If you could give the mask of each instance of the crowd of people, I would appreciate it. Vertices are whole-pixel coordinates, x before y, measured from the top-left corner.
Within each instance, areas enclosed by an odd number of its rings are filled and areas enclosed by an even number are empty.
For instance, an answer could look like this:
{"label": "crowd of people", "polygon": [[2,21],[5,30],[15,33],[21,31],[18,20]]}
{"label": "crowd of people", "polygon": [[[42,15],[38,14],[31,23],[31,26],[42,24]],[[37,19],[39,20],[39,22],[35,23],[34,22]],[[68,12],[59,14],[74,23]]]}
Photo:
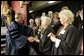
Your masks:
{"label": "crowd of people", "polygon": [[[1,13],[2,19],[5,18],[5,21],[7,24],[7,29],[8,29],[6,37],[6,55],[83,55],[83,5],[81,8],[77,13],[78,14],[74,14],[71,10],[68,10],[70,9],[66,6],[64,7],[59,11],[61,12],[57,12],[53,13],[52,11],[49,11],[47,15],[45,14],[47,13],[43,12],[41,17],[33,19],[30,19],[29,22],[30,24],[26,26],[27,25],[22,24],[22,14],[20,13],[15,13],[11,11],[13,11],[11,7],[9,11],[9,7],[6,13],[2,14]],[[7,23],[7,19],[8,21],[8,23]],[[9,20],[10,19],[11,17],[11,20]],[[9,22],[10,21],[12,22]]]}

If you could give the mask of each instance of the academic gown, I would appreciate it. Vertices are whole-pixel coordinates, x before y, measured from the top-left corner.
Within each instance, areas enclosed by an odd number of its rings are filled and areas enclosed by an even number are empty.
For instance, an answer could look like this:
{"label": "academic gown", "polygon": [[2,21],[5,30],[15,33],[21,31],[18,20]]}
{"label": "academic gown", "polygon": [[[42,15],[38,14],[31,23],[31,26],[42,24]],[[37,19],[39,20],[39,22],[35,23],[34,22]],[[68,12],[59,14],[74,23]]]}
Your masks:
{"label": "academic gown", "polygon": [[49,33],[54,31],[52,29],[51,27],[48,27],[44,30],[43,31],[41,34],[39,45],[39,50],[41,53],[41,55],[51,55],[51,51],[53,42],[52,42],[48,36]]}
{"label": "academic gown", "polygon": [[[52,51],[52,55],[74,55],[76,50],[77,45],[75,44],[78,39],[77,38],[77,30],[74,26],[70,24],[70,26],[69,24],[65,30],[64,34],[60,34],[59,36],[55,36],[62,41],[60,43],[57,49],[55,46],[55,43],[53,46]],[[57,33],[59,33],[60,29],[59,29]]]}
{"label": "academic gown", "polygon": [[[6,37],[6,55],[19,55],[19,51],[17,51],[21,49],[26,45],[27,41],[27,36],[29,36],[33,34],[31,32],[33,31],[31,29],[25,26],[23,26],[19,24],[15,21],[14,22],[13,21],[9,27],[8,26],[8,31]],[[26,53],[24,51],[23,49],[23,53]],[[20,54],[22,54],[21,52]],[[25,49],[25,51],[26,51],[26,50]]]}

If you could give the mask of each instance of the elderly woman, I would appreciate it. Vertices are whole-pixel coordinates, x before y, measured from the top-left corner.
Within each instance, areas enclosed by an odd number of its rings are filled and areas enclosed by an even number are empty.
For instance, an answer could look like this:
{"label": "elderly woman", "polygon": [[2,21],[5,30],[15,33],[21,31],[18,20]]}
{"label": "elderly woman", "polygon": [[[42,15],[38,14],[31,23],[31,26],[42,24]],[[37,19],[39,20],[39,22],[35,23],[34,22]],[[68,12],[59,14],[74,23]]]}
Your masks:
{"label": "elderly woman", "polygon": [[40,27],[41,29],[41,19],[40,18],[36,18],[35,21],[36,26],[35,29],[35,34],[37,35],[39,32]]}
{"label": "elderly woman", "polygon": [[35,20],[31,19],[29,21],[30,25],[28,26],[31,27],[33,30],[34,26],[34,21]]}
{"label": "elderly woman", "polygon": [[41,18],[41,20],[45,18],[43,17],[46,17],[46,13],[44,12],[43,11]]}
{"label": "elderly woman", "polygon": [[77,38],[76,40],[77,30],[72,24],[74,16],[72,12],[69,10],[62,10],[59,14],[61,24],[64,26],[60,27],[56,35],[55,35],[51,33],[47,36],[50,36],[51,41],[55,42],[54,43],[52,51],[53,52],[52,55],[74,55],[75,53],[75,49],[76,45],[75,45]]}
{"label": "elderly woman", "polygon": [[40,26],[41,25],[40,20],[40,18],[36,18],[35,20],[36,26]]}
{"label": "elderly woman", "polygon": [[53,12],[52,11],[48,11],[48,17],[52,19],[53,17]]}
{"label": "elderly woman", "polygon": [[41,53],[41,55],[51,55],[52,42],[48,36],[47,36],[50,32],[54,32],[53,31],[51,27],[50,28],[51,20],[49,17],[45,17],[47,18],[42,19],[41,25],[42,29],[42,31],[40,35],[41,35],[39,43],[39,49]]}

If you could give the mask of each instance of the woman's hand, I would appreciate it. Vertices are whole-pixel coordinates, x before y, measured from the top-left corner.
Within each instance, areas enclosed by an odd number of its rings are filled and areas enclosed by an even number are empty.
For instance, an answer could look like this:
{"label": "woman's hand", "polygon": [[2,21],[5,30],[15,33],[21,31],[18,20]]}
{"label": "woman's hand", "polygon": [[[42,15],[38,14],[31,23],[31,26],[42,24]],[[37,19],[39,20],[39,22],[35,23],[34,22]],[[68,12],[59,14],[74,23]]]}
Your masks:
{"label": "woman's hand", "polygon": [[53,33],[49,33],[48,36],[49,38],[50,36],[51,41],[54,42],[55,42],[55,47],[58,48],[61,40],[56,38],[56,37]]}
{"label": "woman's hand", "polygon": [[51,41],[55,42],[56,40],[55,36],[56,37],[53,33],[52,33],[50,33],[49,32],[48,37],[50,37]]}

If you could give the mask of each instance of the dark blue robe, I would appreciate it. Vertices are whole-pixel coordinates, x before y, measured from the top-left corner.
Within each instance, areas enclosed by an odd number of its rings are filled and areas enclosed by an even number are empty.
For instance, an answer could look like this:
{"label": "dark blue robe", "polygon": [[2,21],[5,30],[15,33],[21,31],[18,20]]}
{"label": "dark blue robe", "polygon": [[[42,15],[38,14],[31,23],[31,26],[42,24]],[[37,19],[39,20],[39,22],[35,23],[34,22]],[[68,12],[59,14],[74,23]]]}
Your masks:
{"label": "dark blue robe", "polygon": [[24,47],[27,42],[27,37],[31,36],[32,34],[32,29],[21,24],[19,24],[15,21],[13,22],[12,22],[10,26],[9,25],[8,30],[6,38],[6,55],[18,55],[18,50]]}

